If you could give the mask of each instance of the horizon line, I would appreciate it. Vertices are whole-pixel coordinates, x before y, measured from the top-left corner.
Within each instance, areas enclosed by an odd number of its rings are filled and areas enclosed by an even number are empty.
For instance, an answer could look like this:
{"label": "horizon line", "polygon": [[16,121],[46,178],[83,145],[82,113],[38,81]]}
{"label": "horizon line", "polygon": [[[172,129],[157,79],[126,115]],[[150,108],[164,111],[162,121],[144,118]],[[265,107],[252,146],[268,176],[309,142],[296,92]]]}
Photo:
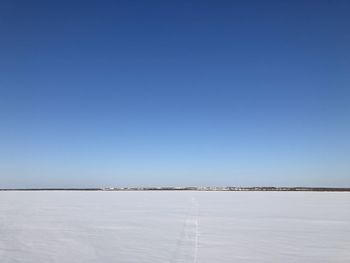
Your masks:
{"label": "horizon line", "polygon": [[247,187],[235,186],[187,186],[183,187],[178,186],[172,187],[165,186],[163,187],[55,187],[33,188],[0,188],[0,191],[307,191],[330,192],[328,191],[337,192],[350,192],[350,187],[315,187],[295,186],[291,187],[281,186],[276,187],[274,186],[251,186]]}

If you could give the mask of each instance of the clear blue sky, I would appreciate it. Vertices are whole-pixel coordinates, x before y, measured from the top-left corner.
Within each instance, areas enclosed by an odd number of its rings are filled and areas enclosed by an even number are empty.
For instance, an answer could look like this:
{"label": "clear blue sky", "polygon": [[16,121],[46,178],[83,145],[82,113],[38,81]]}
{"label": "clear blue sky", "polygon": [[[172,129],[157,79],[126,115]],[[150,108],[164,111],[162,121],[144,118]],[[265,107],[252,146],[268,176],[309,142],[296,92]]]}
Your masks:
{"label": "clear blue sky", "polygon": [[121,1],[0,1],[0,187],[51,187],[221,185],[350,186],[350,1]]}

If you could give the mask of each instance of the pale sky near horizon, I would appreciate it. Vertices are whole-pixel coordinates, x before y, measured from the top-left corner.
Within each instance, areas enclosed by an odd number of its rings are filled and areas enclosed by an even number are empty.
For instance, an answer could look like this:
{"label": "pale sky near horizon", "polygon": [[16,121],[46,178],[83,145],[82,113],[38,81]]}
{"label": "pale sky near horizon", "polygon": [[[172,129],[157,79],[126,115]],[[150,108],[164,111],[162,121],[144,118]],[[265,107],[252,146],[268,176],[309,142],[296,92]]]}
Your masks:
{"label": "pale sky near horizon", "polygon": [[25,187],[59,187],[218,185],[324,186],[350,187],[350,1],[48,1],[14,1],[4,0],[0,5],[0,188]]}

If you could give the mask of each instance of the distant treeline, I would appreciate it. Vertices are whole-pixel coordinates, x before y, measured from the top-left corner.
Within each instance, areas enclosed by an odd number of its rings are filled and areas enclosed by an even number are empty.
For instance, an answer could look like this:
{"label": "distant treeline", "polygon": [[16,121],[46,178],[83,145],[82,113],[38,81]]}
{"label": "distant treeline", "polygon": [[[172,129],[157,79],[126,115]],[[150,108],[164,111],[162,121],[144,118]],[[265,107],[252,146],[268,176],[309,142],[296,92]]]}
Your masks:
{"label": "distant treeline", "polygon": [[304,191],[327,192],[350,192],[350,188],[345,188],[323,187],[111,187],[109,188],[29,188],[7,189],[0,189],[0,191]]}

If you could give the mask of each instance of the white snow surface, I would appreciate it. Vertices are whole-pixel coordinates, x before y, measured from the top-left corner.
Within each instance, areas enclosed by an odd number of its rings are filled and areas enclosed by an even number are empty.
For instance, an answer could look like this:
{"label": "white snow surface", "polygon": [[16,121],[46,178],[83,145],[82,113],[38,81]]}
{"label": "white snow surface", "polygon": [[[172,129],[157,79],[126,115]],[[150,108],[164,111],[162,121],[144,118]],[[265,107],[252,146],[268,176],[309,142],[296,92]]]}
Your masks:
{"label": "white snow surface", "polygon": [[102,192],[92,192],[45,191],[41,192],[0,192],[0,263],[14,262],[27,263],[119,262],[168,263],[184,262],[188,263],[243,262],[350,262],[350,193],[308,192],[194,192],[190,191]]}

